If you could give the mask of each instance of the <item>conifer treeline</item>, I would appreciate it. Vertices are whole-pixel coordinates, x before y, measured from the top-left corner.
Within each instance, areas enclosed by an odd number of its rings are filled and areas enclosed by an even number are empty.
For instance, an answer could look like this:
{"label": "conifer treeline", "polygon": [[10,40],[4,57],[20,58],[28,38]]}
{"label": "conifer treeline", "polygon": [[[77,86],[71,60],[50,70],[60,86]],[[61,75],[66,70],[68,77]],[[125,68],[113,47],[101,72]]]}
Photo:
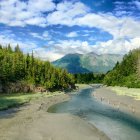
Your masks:
{"label": "conifer treeline", "polygon": [[64,89],[74,85],[74,77],[65,70],[59,69],[61,68],[56,68],[49,63],[51,62],[40,60],[34,57],[33,52],[30,56],[29,54],[25,55],[23,53],[20,49],[18,45],[16,46],[14,50],[13,51],[10,45],[9,45],[6,47],[0,45],[0,83],[5,84],[10,82],[25,81],[30,84],[38,85],[42,86],[47,89]]}
{"label": "conifer treeline", "polygon": [[104,78],[105,74],[99,74],[89,73],[85,73],[81,74],[83,73],[77,73],[79,74],[74,74],[75,79],[76,83],[90,84],[93,83],[102,83]]}
{"label": "conifer treeline", "polygon": [[123,86],[135,88],[140,88],[140,49],[136,49],[131,51],[130,50],[129,54],[125,55],[122,62],[121,63],[117,63],[115,67],[111,71],[107,73],[104,79],[104,84],[114,86]]}

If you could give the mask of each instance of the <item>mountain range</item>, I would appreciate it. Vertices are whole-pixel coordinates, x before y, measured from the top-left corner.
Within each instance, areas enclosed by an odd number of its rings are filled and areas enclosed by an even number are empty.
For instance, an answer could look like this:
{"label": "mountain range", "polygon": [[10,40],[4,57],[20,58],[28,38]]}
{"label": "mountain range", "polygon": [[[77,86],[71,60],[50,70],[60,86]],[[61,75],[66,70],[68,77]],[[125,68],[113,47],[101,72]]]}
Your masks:
{"label": "mountain range", "polygon": [[122,61],[123,56],[119,54],[101,54],[99,55],[93,52],[89,52],[91,53],[84,54],[80,54],[76,53],[72,54],[68,54],[61,58],[51,63],[57,67],[60,67],[68,70],[68,72],[73,73],[87,73],[91,72],[98,73],[105,73],[113,68],[117,62],[118,60],[118,62]]}

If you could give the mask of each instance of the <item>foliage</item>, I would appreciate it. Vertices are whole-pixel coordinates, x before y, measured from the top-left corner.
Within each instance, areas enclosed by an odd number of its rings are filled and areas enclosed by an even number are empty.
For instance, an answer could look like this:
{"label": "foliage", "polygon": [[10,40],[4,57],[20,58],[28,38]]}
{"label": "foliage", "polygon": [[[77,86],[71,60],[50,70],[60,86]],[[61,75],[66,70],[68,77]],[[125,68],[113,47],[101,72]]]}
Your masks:
{"label": "foliage", "polygon": [[85,83],[83,84],[96,83],[102,83],[103,80],[105,75],[103,74],[99,74],[89,73],[79,74],[81,73],[77,74],[74,74],[74,76],[77,84],[78,83],[83,83],[81,84]]}
{"label": "foliage", "polygon": [[6,47],[0,45],[0,83],[4,85],[5,85],[10,82],[15,83],[19,81],[23,81],[30,84],[42,86],[47,89],[64,89],[74,85],[74,77],[65,70],[59,69],[61,68],[56,68],[50,64],[51,63],[47,61],[43,61],[39,59],[35,58],[33,52],[30,54],[25,55],[20,49],[18,45],[17,45],[13,51],[10,45],[10,44]]}
{"label": "foliage", "polygon": [[122,62],[121,63],[117,63],[115,67],[111,71],[107,73],[104,79],[104,84],[114,86],[124,86],[129,87],[140,88],[140,84],[139,73],[140,69],[139,64],[140,53],[140,49],[137,49],[130,51],[129,54],[125,55]]}

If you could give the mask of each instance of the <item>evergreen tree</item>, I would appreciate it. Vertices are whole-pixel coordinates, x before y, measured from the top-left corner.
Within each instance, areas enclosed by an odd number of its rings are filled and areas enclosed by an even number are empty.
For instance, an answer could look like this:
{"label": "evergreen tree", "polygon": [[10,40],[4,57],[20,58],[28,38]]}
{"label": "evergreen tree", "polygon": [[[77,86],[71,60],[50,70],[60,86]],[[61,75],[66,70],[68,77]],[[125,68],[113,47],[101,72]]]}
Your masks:
{"label": "evergreen tree", "polygon": [[122,86],[131,87],[140,88],[140,81],[139,74],[140,66],[139,68],[140,62],[139,63],[140,59],[140,49],[136,49],[131,51],[126,55],[125,55],[122,62],[121,63],[117,63],[115,67],[111,71],[107,73],[104,79],[104,84],[114,86]]}
{"label": "evergreen tree", "polygon": [[8,44],[8,48],[7,48],[9,52],[12,52],[12,49],[10,44]]}
{"label": "evergreen tree", "polygon": [[2,45],[0,43],[0,49],[2,49]]}
{"label": "evergreen tree", "polygon": [[25,55],[23,53],[20,49],[18,45],[16,46],[14,51],[13,52],[9,43],[8,47],[2,47],[0,44],[0,82],[5,83],[15,82],[15,83],[19,81],[25,81],[23,82],[28,83],[32,84],[36,86],[41,86],[46,88],[47,89],[61,89],[68,88],[70,84],[71,85],[74,85],[74,77],[66,71],[61,69],[56,68],[50,64],[51,63],[47,61],[43,61],[39,59],[35,58],[33,52],[30,56],[29,54]]}
{"label": "evergreen tree", "polygon": [[94,83],[102,83],[104,78],[105,74],[101,74],[87,73],[82,74],[78,73],[79,74],[74,74],[76,84],[77,83],[83,83],[87,84]]}
{"label": "evergreen tree", "polygon": [[17,53],[21,52],[19,45],[17,43],[17,46],[15,48],[15,52]]}

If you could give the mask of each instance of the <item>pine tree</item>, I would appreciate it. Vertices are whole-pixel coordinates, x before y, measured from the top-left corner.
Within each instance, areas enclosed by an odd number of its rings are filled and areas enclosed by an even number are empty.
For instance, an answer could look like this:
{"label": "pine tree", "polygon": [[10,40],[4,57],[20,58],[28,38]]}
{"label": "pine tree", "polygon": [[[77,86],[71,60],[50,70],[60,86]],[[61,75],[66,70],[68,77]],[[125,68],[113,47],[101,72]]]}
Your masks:
{"label": "pine tree", "polygon": [[0,78],[1,82],[6,83],[14,82],[15,83],[20,81],[24,81],[25,83],[29,83],[34,85],[37,86],[42,86],[46,88],[47,89],[57,89],[68,88],[70,84],[73,85],[74,85],[74,77],[70,74],[64,70],[57,68],[56,68],[49,63],[51,62],[45,61],[40,60],[36,58],[35,58],[33,53],[32,51],[31,57],[29,54],[25,55],[23,53],[20,49],[18,45],[15,47],[15,51],[12,51],[10,44],[9,43],[8,47],[2,47],[1,45],[0,54]]}
{"label": "pine tree", "polygon": [[2,45],[0,43],[0,49],[2,49]]}
{"label": "pine tree", "polygon": [[8,48],[7,48],[9,52],[12,52],[12,49],[10,44],[8,44]]}
{"label": "pine tree", "polygon": [[19,45],[17,44],[16,48],[15,46],[15,51],[16,53],[20,53],[21,51]]}

